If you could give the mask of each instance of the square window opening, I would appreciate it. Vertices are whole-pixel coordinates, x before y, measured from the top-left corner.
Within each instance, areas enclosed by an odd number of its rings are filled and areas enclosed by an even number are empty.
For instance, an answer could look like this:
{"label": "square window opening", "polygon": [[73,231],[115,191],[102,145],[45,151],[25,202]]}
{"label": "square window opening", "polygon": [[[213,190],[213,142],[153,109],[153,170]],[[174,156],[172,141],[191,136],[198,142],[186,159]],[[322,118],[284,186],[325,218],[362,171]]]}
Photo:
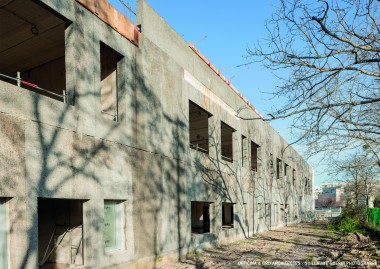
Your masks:
{"label": "square window opening", "polygon": [[230,229],[234,227],[234,216],[233,203],[222,203],[222,229]]}
{"label": "square window opening", "polygon": [[101,97],[101,111],[104,118],[114,121],[118,122],[118,83],[121,72],[119,71],[120,67],[120,61],[123,57],[123,56],[108,46],[101,42],[100,43],[100,65]]}
{"label": "square window opening", "polygon": [[104,239],[105,249],[107,252],[120,250],[124,249],[125,242],[124,231],[125,224],[124,201],[114,200],[104,200]]}
{"label": "square window opening", "polygon": [[192,201],[191,204],[191,230],[193,234],[198,234],[209,233],[210,231],[210,202],[204,202]]}
{"label": "square window opening", "polygon": [[233,162],[233,134],[235,131],[234,129],[223,122],[221,122],[221,158],[224,160],[229,162]]}
{"label": "square window opening", "polygon": [[[0,34],[0,79],[36,93],[43,95],[62,102],[66,102],[66,75],[65,52],[65,31],[70,22],[66,19],[34,1],[15,0],[11,1],[0,9],[0,16],[5,24],[1,27],[4,27]],[[44,18],[37,25],[36,18]]]}
{"label": "square window opening", "polygon": [[209,152],[209,127],[208,120],[211,114],[201,108],[193,102],[189,101],[189,138],[190,148],[194,149],[201,152],[208,154]]}

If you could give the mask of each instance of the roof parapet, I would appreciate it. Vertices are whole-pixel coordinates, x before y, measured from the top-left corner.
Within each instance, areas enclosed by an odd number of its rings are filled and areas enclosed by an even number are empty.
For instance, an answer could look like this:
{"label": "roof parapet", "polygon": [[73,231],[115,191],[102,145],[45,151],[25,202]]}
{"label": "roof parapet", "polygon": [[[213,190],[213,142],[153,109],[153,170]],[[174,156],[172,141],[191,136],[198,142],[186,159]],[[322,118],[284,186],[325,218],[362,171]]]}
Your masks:
{"label": "roof parapet", "polygon": [[138,47],[139,35],[140,33],[138,28],[133,22],[128,19],[114,7],[106,0],[75,0],[91,12],[101,20],[107,24],[111,27],[117,32],[127,39],[132,43]]}
{"label": "roof parapet", "polygon": [[220,70],[218,70],[215,66],[211,64],[210,60],[207,59],[192,43],[188,42],[189,47],[209,66],[230,88],[234,90],[234,91],[247,105],[249,107],[256,113],[258,114],[261,119],[265,121],[265,119],[259,111],[242,95],[231,83],[226,77],[221,74]]}

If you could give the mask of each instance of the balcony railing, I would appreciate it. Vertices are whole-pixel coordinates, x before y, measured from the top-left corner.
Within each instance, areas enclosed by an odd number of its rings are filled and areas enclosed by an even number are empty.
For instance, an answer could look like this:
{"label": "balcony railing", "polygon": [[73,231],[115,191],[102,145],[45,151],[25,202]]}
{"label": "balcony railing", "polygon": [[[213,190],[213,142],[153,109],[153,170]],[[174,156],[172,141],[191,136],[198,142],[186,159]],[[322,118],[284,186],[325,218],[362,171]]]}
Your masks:
{"label": "balcony railing", "polygon": [[221,155],[222,160],[228,161],[229,162],[233,162],[233,158],[228,157],[224,155]]}
{"label": "balcony railing", "polygon": [[17,86],[20,87],[22,87],[22,85],[25,85],[42,92],[46,93],[55,97],[58,99],[61,99],[65,104],[66,102],[66,94],[65,90],[63,90],[63,94],[61,95],[42,88],[37,85],[26,81],[21,79],[20,72],[17,72],[17,77],[13,77],[0,73],[0,78],[2,78],[2,80],[6,79],[15,81]]}
{"label": "balcony railing", "polygon": [[194,144],[190,143],[190,148],[195,149],[197,151],[203,152],[204,153],[208,153],[208,150],[201,147],[197,144]]}

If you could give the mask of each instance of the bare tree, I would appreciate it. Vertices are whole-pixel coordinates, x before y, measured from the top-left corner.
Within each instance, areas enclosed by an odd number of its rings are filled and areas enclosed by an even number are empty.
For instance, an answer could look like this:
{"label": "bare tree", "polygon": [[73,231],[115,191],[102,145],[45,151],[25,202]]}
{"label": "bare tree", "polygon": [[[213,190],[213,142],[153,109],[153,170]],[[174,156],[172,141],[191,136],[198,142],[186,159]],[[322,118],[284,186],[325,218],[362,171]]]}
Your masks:
{"label": "bare tree", "polygon": [[[373,0],[323,0],[317,1],[295,0],[281,0],[280,5],[267,23],[268,39],[249,48],[247,57],[251,62],[260,62],[267,68],[276,71],[285,69],[284,77],[279,77],[282,83],[274,92],[274,96],[280,96],[287,100],[282,107],[274,109],[268,120],[290,117],[294,118],[292,126],[300,131],[300,139],[308,145],[310,154],[321,152],[340,152],[364,146],[373,157],[371,165],[380,165],[379,147],[380,143],[380,121],[379,117],[380,105],[380,2]],[[252,119],[243,115],[240,110],[238,116],[244,119]]]}
{"label": "bare tree", "polygon": [[352,203],[357,206],[361,205],[370,206],[370,199],[378,196],[380,191],[380,183],[378,179],[379,171],[378,166],[364,166],[361,164],[369,162],[365,159],[365,155],[361,155],[355,154],[347,161],[341,163],[340,168],[344,171],[346,181],[345,188],[345,196],[347,200],[351,200]]}

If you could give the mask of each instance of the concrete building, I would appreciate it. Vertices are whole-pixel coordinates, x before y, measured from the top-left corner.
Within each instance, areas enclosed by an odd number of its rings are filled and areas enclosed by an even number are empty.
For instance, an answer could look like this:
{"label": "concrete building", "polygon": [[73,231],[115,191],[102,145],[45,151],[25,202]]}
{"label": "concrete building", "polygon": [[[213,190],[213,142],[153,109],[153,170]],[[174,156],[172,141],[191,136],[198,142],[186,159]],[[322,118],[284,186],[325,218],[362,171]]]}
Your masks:
{"label": "concrete building", "polygon": [[[154,263],[159,255],[180,256],[191,250],[210,244],[236,239],[293,222],[299,222],[313,206],[313,170],[207,60],[195,47],[188,44],[143,0],[137,2],[137,27],[105,1],[76,0],[5,0],[0,2],[0,181],[0,268],[125,268],[137,263]],[[246,121],[236,117],[236,111],[243,106],[249,107],[240,115],[258,119]]]}
{"label": "concrete building", "polygon": [[315,202],[316,208],[329,208],[333,207],[339,208],[345,205],[343,200],[345,188],[345,182],[342,182],[332,181],[330,182],[323,182],[320,187],[318,191],[315,191],[315,193],[319,193],[313,197],[315,197]]}

